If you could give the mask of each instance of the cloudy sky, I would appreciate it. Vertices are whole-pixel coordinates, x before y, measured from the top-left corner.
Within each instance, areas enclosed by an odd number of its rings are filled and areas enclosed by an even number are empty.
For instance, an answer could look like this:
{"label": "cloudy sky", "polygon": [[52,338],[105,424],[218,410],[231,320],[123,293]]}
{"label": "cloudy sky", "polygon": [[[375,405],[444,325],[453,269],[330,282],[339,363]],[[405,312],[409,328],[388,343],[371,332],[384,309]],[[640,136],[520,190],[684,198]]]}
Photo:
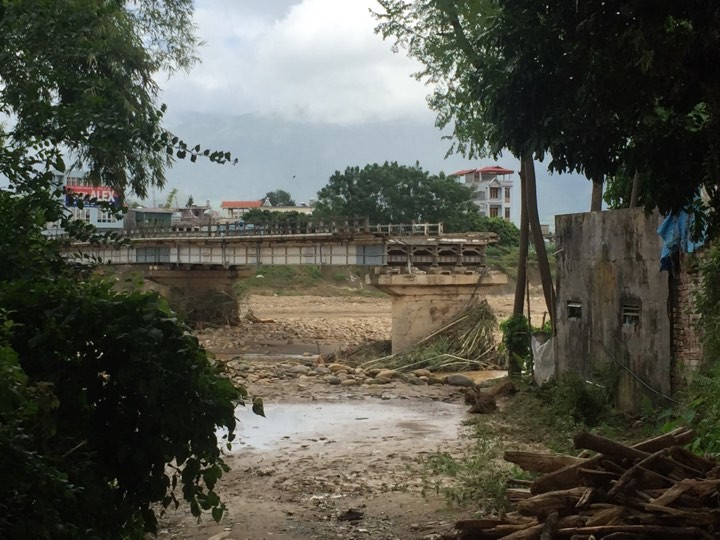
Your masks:
{"label": "cloudy sky", "polygon": [[[240,160],[236,167],[179,161],[168,173],[168,188],[179,188],[183,200],[192,194],[196,202],[208,200],[217,207],[221,200],[261,198],[268,191],[281,188],[290,192],[298,202],[312,199],[336,169],[387,161],[419,165],[434,173],[493,164],[490,160],[470,161],[458,155],[445,158],[449,143],[434,125],[434,114],[427,108],[425,98],[430,90],[410,76],[419,67],[401,53],[393,54],[390,44],[374,33],[375,22],[368,11],[376,6],[374,0],[196,0],[196,20],[199,36],[206,43],[199,51],[202,62],[191,71],[160,82],[168,108],[167,127],[189,143],[230,151]],[[543,164],[538,164],[541,221],[551,223],[553,214],[588,210],[591,185],[583,177],[548,175]],[[520,165],[509,155],[499,158],[498,163],[517,171]],[[156,193],[158,203],[164,194]],[[517,222],[519,210],[512,216]]]}

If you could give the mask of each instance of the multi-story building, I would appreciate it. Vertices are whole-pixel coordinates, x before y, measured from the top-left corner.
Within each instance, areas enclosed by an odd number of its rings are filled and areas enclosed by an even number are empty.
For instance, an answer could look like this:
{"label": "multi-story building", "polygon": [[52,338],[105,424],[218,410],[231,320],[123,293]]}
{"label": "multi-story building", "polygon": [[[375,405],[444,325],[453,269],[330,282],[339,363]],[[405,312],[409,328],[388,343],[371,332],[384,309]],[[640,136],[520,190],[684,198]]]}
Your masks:
{"label": "multi-story building", "polygon": [[481,168],[469,169],[454,172],[452,176],[462,177],[465,185],[471,188],[474,193],[474,202],[478,207],[480,215],[490,217],[498,217],[511,220],[512,196],[513,179],[509,176],[515,172],[499,166],[490,166]]}
{"label": "multi-story building", "polygon": [[58,185],[62,185],[64,189],[64,203],[70,214],[72,219],[79,220],[90,223],[99,229],[121,229],[123,225],[123,219],[117,219],[113,212],[99,207],[96,203],[84,200],[82,205],[78,205],[78,199],[85,197],[92,200],[111,202],[119,202],[118,194],[111,188],[106,186],[94,186],[87,178],[85,174],[77,172],[64,174],[56,174],[55,179]]}

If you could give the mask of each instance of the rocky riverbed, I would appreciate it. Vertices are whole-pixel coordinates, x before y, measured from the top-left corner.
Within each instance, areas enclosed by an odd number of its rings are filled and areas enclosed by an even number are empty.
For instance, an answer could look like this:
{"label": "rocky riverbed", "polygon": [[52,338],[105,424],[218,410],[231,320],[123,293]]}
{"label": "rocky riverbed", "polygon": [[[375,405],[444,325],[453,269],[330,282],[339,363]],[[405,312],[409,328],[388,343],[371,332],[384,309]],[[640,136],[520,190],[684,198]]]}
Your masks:
{"label": "rocky riverbed", "polygon": [[239,439],[228,453],[227,462],[233,469],[222,478],[218,491],[228,506],[228,513],[218,525],[207,516],[198,524],[183,506],[163,518],[159,538],[230,540],[435,539],[451,528],[456,519],[469,515],[473,509],[450,509],[440,495],[426,490],[423,460],[436,452],[462,453],[465,443],[463,422],[467,417],[463,388],[474,381],[501,376],[503,372],[446,375],[421,370],[405,373],[378,368],[367,369],[327,358],[331,352],[355,347],[368,341],[390,340],[390,302],[385,298],[308,297],[251,297],[241,326],[199,330],[198,339],[226,363],[231,379],[247,388],[250,398],[263,397],[266,417],[253,416],[248,407],[238,407]]}

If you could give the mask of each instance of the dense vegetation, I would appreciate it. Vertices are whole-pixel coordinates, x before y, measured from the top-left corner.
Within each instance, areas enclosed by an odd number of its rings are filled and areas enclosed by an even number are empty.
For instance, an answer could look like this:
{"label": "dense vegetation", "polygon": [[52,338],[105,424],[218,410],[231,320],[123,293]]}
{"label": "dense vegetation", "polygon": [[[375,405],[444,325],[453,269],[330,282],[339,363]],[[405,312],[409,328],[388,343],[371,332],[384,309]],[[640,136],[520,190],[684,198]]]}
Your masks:
{"label": "dense vegetation", "polygon": [[213,489],[226,468],[216,437],[216,426],[226,426],[231,440],[235,426],[234,409],[243,391],[234,387],[158,295],[115,291],[110,283],[94,275],[89,261],[68,262],[59,255],[59,244],[43,235],[46,223],[59,221],[72,236],[96,242],[114,239],[99,237],[88,225],[71,221],[60,203],[62,192],[53,174],[65,172],[68,158],[74,167],[87,169],[91,180],[143,197],[150,186],[164,184],[164,167],[173,154],[177,158],[205,156],[218,163],[230,160],[230,154],[191,147],[162,129],[163,106],[156,105],[155,71],[188,68],[193,62],[192,1],[138,1],[130,3],[89,0],[61,1],[0,1],[0,110],[9,120],[0,126],[0,175],[8,184],[0,193],[0,307],[0,537],[14,539],[37,538],[67,539],[136,538],[156,529],[156,511],[186,499],[194,515],[208,509],[219,520],[225,508]]}

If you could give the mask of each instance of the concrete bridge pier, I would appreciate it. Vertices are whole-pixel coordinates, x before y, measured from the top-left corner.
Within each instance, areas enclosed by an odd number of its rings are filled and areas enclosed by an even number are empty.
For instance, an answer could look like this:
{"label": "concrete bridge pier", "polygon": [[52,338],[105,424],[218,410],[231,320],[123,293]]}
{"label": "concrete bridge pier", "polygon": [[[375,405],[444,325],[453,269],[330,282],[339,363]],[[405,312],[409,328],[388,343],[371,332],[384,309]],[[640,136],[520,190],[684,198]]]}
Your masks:
{"label": "concrete bridge pier", "polygon": [[488,272],[483,274],[477,273],[434,274],[430,273],[378,273],[366,276],[368,283],[392,296],[392,353],[396,354],[418,342],[451,321],[475,302],[482,300],[490,287],[507,284],[507,276],[499,272]]}
{"label": "concrete bridge pier", "polygon": [[167,299],[170,307],[187,321],[193,323],[202,322],[216,324],[236,324],[239,320],[239,305],[234,283],[240,278],[249,276],[253,271],[234,268],[213,267],[203,268],[191,267],[187,268],[162,266],[150,266],[143,270],[143,277],[154,284],[149,287],[157,291]]}

